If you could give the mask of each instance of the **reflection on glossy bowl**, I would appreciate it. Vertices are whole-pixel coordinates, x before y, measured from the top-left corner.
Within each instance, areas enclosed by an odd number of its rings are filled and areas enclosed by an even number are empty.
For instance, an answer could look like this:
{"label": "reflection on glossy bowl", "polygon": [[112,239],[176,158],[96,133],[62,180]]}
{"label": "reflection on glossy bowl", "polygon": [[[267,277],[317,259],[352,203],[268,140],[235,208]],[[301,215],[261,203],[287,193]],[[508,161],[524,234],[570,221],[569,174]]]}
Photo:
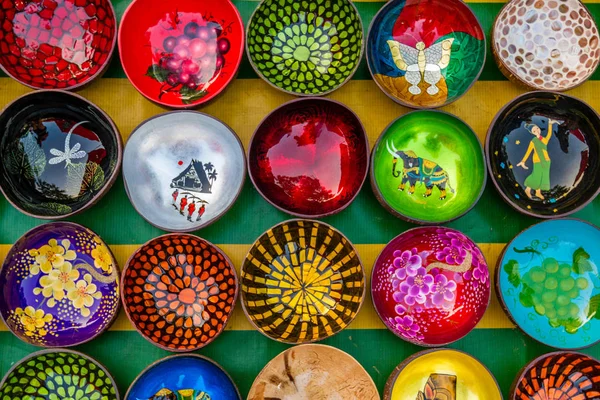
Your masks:
{"label": "reflection on glossy bowl", "polygon": [[135,209],[149,222],[161,229],[174,232],[189,232],[200,229],[212,223],[222,216],[233,204],[241,191],[246,173],[246,166],[244,149],[237,135],[227,126],[209,115],[190,111],[176,111],[155,116],[139,125],[131,134],[125,148],[123,162],[123,176],[128,196]]}
{"label": "reflection on glossy bowl", "polygon": [[0,315],[10,330],[23,341],[34,345],[48,347],[63,347],[74,346],[91,340],[107,329],[117,315],[119,303],[119,270],[113,255],[102,239],[90,230],[78,224],[67,222],[52,222],[32,229],[20,238],[9,251],[0,271],[0,287],[4,288],[0,301]]}
{"label": "reflection on glossy bowl", "polygon": [[372,188],[381,204],[394,215],[410,222],[421,224],[440,224],[459,218],[476,205],[484,190],[487,176],[482,146],[472,129],[465,123],[452,115],[440,111],[424,110],[403,115],[389,125],[380,136],[372,153],[370,173]]}
{"label": "reflection on glossy bowl", "polygon": [[219,248],[207,241],[192,235],[182,234],[167,234],[152,240],[141,247],[132,255],[124,269],[122,277],[123,305],[128,317],[137,330],[149,341],[166,350],[173,351],[193,351],[205,346],[214,340],[224,329],[233,311],[237,296],[238,284],[235,268],[227,257]]}
{"label": "reflection on glossy bowl", "polygon": [[600,240],[600,229],[586,222],[572,219],[564,219],[543,222],[529,228],[518,235],[506,246],[503,254],[499,259],[496,274],[496,288],[503,307],[515,324],[528,335],[546,345],[558,348],[571,350],[590,346],[600,341],[600,320],[593,317],[600,312],[597,300],[600,296],[600,277],[596,265],[600,265],[600,253],[597,244]]}
{"label": "reflection on glossy bowl", "polygon": [[61,91],[48,91],[44,90],[27,94],[10,103],[0,114],[0,152],[3,156],[0,166],[0,188],[11,204],[25,214],[44,219],[56,219],[70,216],[91,207],[108,191],[116,179],[121,164],[122,152],[121,137],[117,128],[109,116],[92,103],[77,95]]}
{"label": "reflection on glossy bowl", "polygon": [[600,117],[590,106],[575,98],[563,94],[539,91],[524,94],[513,100],[499,111],[489,128],[486,143],[486,152],[489,172],[498,191],[507,203],[524,214],[540,218],[554,218],[571,214],[586,206],[595,198],[600,190]]}
{"label": "reflection on glossy bowl", "polygon": [[119,32],[119,51],[124,70],[129,80],[138,91],[148,99],[164,106],[175,108],[188,108],[201,105],[213,99],[232,82],[240,66],[244,49],[244,29],[242,20],[236,8],[230,0],[134,0],[123,15]]}
{"label": "reflection on glossy bowl", "polygon": [[0,66],[5,73],[21,83],[35,89],[76,89],[90,82],[101,75],[108,68],[117,40],[117,20],[110,0],[14,0],[3,2],[0,6],[0,19],[3,23],[0,28]]}
{"label": "reflection on glossy bowl", "polygon": [[241,273],[242,305],[249,320],[261,333],[277,341],[294,344],[318,341],[334,335],[349,325],[358,313],[365,296],[365,279],[363,267],[354,247],[343,234],[325,223],[307,220],[292,220],[276,225],[257,239],[245,259]]}
{"label": "reflection on glossy bowl", "polygon": [[328,99],[312,98],[290,101],[269,114],[258,127],[251,141],[249,152],[249,168],[250,176],[260,194],[277,208],[296,216],[310,218],[316,218],[336,213],[347,207],[360,191],[368,172],[369,145],[364,128],[356,115],[342,104]]}

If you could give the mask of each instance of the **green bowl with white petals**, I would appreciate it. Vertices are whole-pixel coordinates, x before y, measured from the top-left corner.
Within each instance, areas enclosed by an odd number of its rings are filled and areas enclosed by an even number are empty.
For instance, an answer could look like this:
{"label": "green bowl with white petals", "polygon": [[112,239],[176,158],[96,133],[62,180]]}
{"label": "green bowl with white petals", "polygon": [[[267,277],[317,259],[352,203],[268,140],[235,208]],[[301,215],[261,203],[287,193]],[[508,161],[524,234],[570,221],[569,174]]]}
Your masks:
{"label": "green bowl with white petals", "polygon": [[363,26],[358,11],[350,0],[263,0],[252,16],[247,28],[247,38],[246,43],[248,56],[254,69],[260,77],[273,86],[285,92],[299,96],[321,96],[332,92],[347,82],[355,72],[361,60],[363,51]]}

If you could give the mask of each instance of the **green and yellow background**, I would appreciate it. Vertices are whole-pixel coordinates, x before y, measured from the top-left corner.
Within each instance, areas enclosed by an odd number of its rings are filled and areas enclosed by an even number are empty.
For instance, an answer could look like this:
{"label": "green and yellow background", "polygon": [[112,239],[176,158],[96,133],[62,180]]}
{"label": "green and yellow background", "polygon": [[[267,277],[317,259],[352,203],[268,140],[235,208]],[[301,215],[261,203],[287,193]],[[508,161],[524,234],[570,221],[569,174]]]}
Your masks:
{"label": "green and yellow background", "polygon": [[[466,337],[450,346],[478,357],[495,375],[506,398],[512,382],[519,370],[533,358],[551,350],[520,333],[505,316],[493,294],[490,308],[479,326]],[[421,348],[406,343],[387,331],[376,315],[369,296],[351,327],[322,343],[338,347],[354,356],[371,375],[381,393],[386,380],[395,366]],[[199,353],[214,359],[230,373],[245,398],[256,375],[269,360],[288,346],[272,341],[252,329],[238,304],[226,332]],[[109,193],[93,208],[71,219],[94,230],[110,245],[121,267],[139,245],[163,233],[147,223],[135,212],[126,195],[120,178]],[[261,119],[276,107],[293,98],[275,90],[256,76],[248,62],[244,60],[237,78],[220,98],[200,110],[223,120],[236,131],[247,148],[251,136]],[[273,225],[290,217],[269,205],[254,189],[247,178],[243,192],[235,205],[220,221],[196,234],[220,246],[239,268],[249,247],[258,236]],[[412,226],[393,217],[380,206],[367,183],[352,205],[342,213],[323,219],[342,231],[356,246],[369,275],[376,256],[389,240]],[[104,364],[115,377],[122,395],[139,372],[149,364],[169,354],[146,341],[133,328],[122,313],[110,330],[91,342],[75,348],[94,357]],[[492,271],[505,243],[536,221],[520,215],[501,200],[489,181],[486,190],[478,204],[471,212],[448,226],[462,231],[480,244]],[[108,73],[79,93],[104,109],[116,121],[125,141],[133,129],[145,119],[165,111],[142,97],[127,80],[116,54]],[[460,117],[471,126],[483,142],[488,127],[498,109],[524,91],[506,80],[499,72],[488,49],[487,61],[479,82],[461,99],[443,109]],[[371,146],[388,123],[409,110],[392,102],[375,85],[363,60],[354,78],[328,97],[341,101],[358,114],[367,129]],[[4,258],[11,244],[29,229],[44,222],[19,214],[4,198],[0,198],[0,259]],[[14,362],[38,349],[19,341],[0,323],[0,375],[4,375]],[[488,35],[494,19],[504,4],[486,1],[469,3]],[[600,71],[590,81],[568,93],[586,101],[596,109],[600,109]],[[4,106],[18,96],[31,90],[2,75],[0,79],[0,106]],[[374,15],[383,5],[382,1],[359,0],[355,3],[361,15],[366,31]],[[600,225],[600,198],[574,216]],[[258,1],[234,0],[246,23]],[[131,0],[112,0],[120,19]],[[600,18],[600,0],[586,2],[597,22]],[[600,358],[600,345],[583,351]],[[9,288],[1,288],[3,295]]]}

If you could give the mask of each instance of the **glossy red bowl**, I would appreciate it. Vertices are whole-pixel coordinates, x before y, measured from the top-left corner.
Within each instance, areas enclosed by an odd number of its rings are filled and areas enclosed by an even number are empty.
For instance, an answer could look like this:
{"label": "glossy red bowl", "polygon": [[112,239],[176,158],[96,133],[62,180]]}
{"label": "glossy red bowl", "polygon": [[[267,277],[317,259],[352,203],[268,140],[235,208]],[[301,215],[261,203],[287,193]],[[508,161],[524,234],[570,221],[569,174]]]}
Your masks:
{"label": "glossy red bowl", "polygon": [[242,60],[245,39],[243,23],[239,13],[230,0],[134,0],[124,13],[119,32],[119,49],[122,65],[129,80],[136,89],[148,99],[161,105],[173,108],[191,108],[207,102],[222,92],[235,76]]}
{"label": "glossy red bowl", "polygon": [[313,98],[297,99],[284,104],[272,112],[262,121],[251,140],[248,160],[250,177],[256,188],[263,197],[277,208],[292,215],[304,218],[318,218],[340,212],[350,204],[359,192],[367,175],[369,163],[369,145],[365,130],[357,115],[341,103],[324,98]]}
{"label": "glossy red bowl", "polygon": [[35,89],[76,89],[90,82],[104,72],[108,66],[116,44],[117,19],[110,0],[6,0],[0,3],[0,67],[8,75],[23,84]]}

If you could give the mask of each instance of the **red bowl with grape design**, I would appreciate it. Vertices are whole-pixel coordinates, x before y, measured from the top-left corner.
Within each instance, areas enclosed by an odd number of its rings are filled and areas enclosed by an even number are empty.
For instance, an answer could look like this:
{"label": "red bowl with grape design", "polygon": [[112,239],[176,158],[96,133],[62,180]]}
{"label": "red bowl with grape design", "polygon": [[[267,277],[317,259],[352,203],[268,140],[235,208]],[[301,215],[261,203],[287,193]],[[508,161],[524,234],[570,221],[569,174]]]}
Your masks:
{"label": "red bowl with grape design", "polygon": [[90,82],[104,72],[109,65],[117,40],[117,22],[114,10],[110,0],[5,0],[0,3],[0,66],[6,74],[23,84],[35,89],[76,89]]}
{"label": "red bowl with grape design", "polygon": [[484,315],[490,300],[490,275],[486,261],[481,251],[473,241],[459,231],[443,227],[425,227],[408,230],[388,243],[378,257],[373,268],[371,292],[376,311],[388,329],[401,338],[411,343],[428,347],[443,346],[463,338],[474,328]]}
{"label": "red bowl with grape design", "polygon": [[173,108],[191,108],[209,101],[222,92],[235,76],[242,60],[244,45],[244,32],[243,23],[239,13],[230,0],[134,0],[124,13],[119,34],[119,48],[122,65],[129,80],[138,91],[148,99],[161,105]]}

